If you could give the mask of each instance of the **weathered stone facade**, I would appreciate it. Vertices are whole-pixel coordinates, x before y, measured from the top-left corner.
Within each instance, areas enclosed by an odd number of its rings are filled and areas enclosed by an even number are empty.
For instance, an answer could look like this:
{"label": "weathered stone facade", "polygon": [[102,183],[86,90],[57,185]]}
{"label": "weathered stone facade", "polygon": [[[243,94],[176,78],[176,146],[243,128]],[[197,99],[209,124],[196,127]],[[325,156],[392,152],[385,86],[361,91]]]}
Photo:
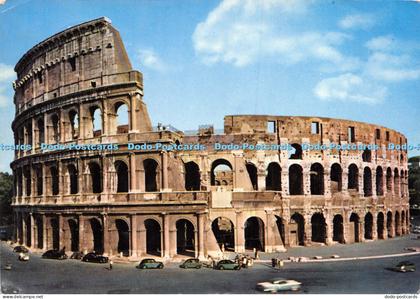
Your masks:
{"label": "weathered stone facade", "polygon": [[[222,249],[242,252],[256,248],[268,252],[274,252],[288,246],[360,242],[397,236],[408,232],[407,152],[386,149],[389,143],[400,144],[407,142],[401,133],[379,126],[352,121],[315,117],[292,117],[252,115],[225,116],[224,134],[215,134],[211,128],[201,128],[196,136],[159,126],[157,130],[152,127],[143,98],[142,74],[132,68],[119,34],[106,18],[100,18],[65,30],[41,42],[26,53],[16,65],[18,78],[14,85],[15,93],[16,116],[12,126],[17,144],[31,144],[31,149],[16,152],[12,167],[15,179],[14,215],[16,241],[36,249],[64,248],[68,251],[97,251],[112,255],[122,252],[129,256],[156,255],[169,258],[182,254],[202,257],[220,254]],[[207,150],[177,151],[128,149],[128,143],[143,144],[203,144]],[[292,144],[294,149],[266,150],[214,150],[214,143],[235,144]],[[302,143],[318,144],[378,144],[379,150],[302,150]],[[43,144],[118,144],[118,150],[85,149],[40,150]],[[128,124],[119,124],[123,106],[127,108]]]}

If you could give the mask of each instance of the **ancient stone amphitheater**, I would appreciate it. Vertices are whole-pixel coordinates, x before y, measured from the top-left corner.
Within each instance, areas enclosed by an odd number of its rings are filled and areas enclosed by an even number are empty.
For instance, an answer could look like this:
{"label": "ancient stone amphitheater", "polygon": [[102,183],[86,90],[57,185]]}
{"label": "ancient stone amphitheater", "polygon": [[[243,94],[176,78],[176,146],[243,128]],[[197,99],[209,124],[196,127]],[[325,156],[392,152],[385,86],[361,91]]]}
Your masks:
{"label": "ancient stone amphitheater", "polygon": [[[399,236],[408,232],[407,152],[387,149],[389,144],[404,144],[407,140],[402,134],[381,126],[331,118],[255,115],[234,115],[224,117],[224,133],[216,133],[211,126],[201,126],[197,132],[188,134],[164,125],[152,126],[143,97],[143,78],[139,71],[133,70],[119,34],[107,18],[100,18],[69,28],[50,37],[31,48],[16,64],[17,79],[14,83],[16,115],[12,125],[16,143],[26,149],[15,151],[15,158],[11,165],[15,180],[15,196],[13,200],[15,227],[15,240],[32,248],[42,250],[65,247],[66,251],[95,251],[110,255],[121,254],[132,257],[151,255],[166,258],[182,255],[204,257],[217,255],[224,251],[244,252],[255,248],[267,252],[275,252],[291,246],[362,242]],[[182,145],[200,144],[203,148],[190,150],[163,150],[162,145]],[[242,149],[242,144],[261,145],[290,145],[279,149]],[[235,144],[240,148],[216,150],[214,144]],[[331,144],[361,146],[357,149],[337,150]],[[153,145],[148,149],[129,149],[130,143],[140,145]],[[303,144],[323,145],[309,150]],[[377,145],[370,149],[361,145]],[[46,148],[45,144],[61,146]]]}

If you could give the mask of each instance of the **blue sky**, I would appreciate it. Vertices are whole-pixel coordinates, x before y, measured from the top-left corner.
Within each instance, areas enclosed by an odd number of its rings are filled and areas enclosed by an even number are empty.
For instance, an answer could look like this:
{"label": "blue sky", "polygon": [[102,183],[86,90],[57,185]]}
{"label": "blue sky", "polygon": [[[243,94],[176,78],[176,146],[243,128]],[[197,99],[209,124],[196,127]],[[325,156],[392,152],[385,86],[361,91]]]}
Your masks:
{"label": "blue sky", "polygon": [[[153,124],[161,122],[183,130],[195,129],[201,124],[214,124],[216,128],[222,128],[224,115],[237,114],[312,115],[357,120],[386,126],[404,133],[412,144],[420,143],[419,113],[420,107],[420,3],[415,1],[364,1],[218,0],[202,1],[190,0],[96,1],[0,0],[0,43],[0,109],[1,143],[13,144],[10,126],[14,114],[12,81],[14,77],[13,66],[27,50],[50,35],[81,22],[106,15],[120,32],[133,65],[144,74],[145,98]],[[8,170],[12,152],[0,152],[0,171]],[[419,155],[418,150],[409,155]]]}

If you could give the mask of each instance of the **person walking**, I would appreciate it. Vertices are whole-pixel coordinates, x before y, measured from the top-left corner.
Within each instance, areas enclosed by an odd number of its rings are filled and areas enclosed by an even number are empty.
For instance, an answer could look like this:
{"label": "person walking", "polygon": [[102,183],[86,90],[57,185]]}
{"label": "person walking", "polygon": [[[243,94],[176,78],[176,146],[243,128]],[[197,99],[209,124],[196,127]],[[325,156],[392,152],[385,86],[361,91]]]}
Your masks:
{"label": "person walking", "polygon": [[109,270],[112,270],[113,268],[113,263],[112,259],[109,263]]}

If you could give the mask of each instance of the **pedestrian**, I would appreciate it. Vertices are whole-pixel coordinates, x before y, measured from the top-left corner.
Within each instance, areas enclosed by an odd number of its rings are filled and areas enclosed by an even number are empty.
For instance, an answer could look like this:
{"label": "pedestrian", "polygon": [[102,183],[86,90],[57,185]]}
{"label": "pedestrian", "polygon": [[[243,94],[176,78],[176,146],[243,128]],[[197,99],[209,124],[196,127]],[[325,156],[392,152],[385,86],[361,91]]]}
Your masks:
{"label": "pedestrian", "polygon": [[109,263],[109,270],[112,270],[113,268],[113,263],[112,259]]}
{"label": "pedestrian", "polygon": [[275,268],[276,266],[276,260],[277,259],[273,258],[271,260],[272,267]]}

